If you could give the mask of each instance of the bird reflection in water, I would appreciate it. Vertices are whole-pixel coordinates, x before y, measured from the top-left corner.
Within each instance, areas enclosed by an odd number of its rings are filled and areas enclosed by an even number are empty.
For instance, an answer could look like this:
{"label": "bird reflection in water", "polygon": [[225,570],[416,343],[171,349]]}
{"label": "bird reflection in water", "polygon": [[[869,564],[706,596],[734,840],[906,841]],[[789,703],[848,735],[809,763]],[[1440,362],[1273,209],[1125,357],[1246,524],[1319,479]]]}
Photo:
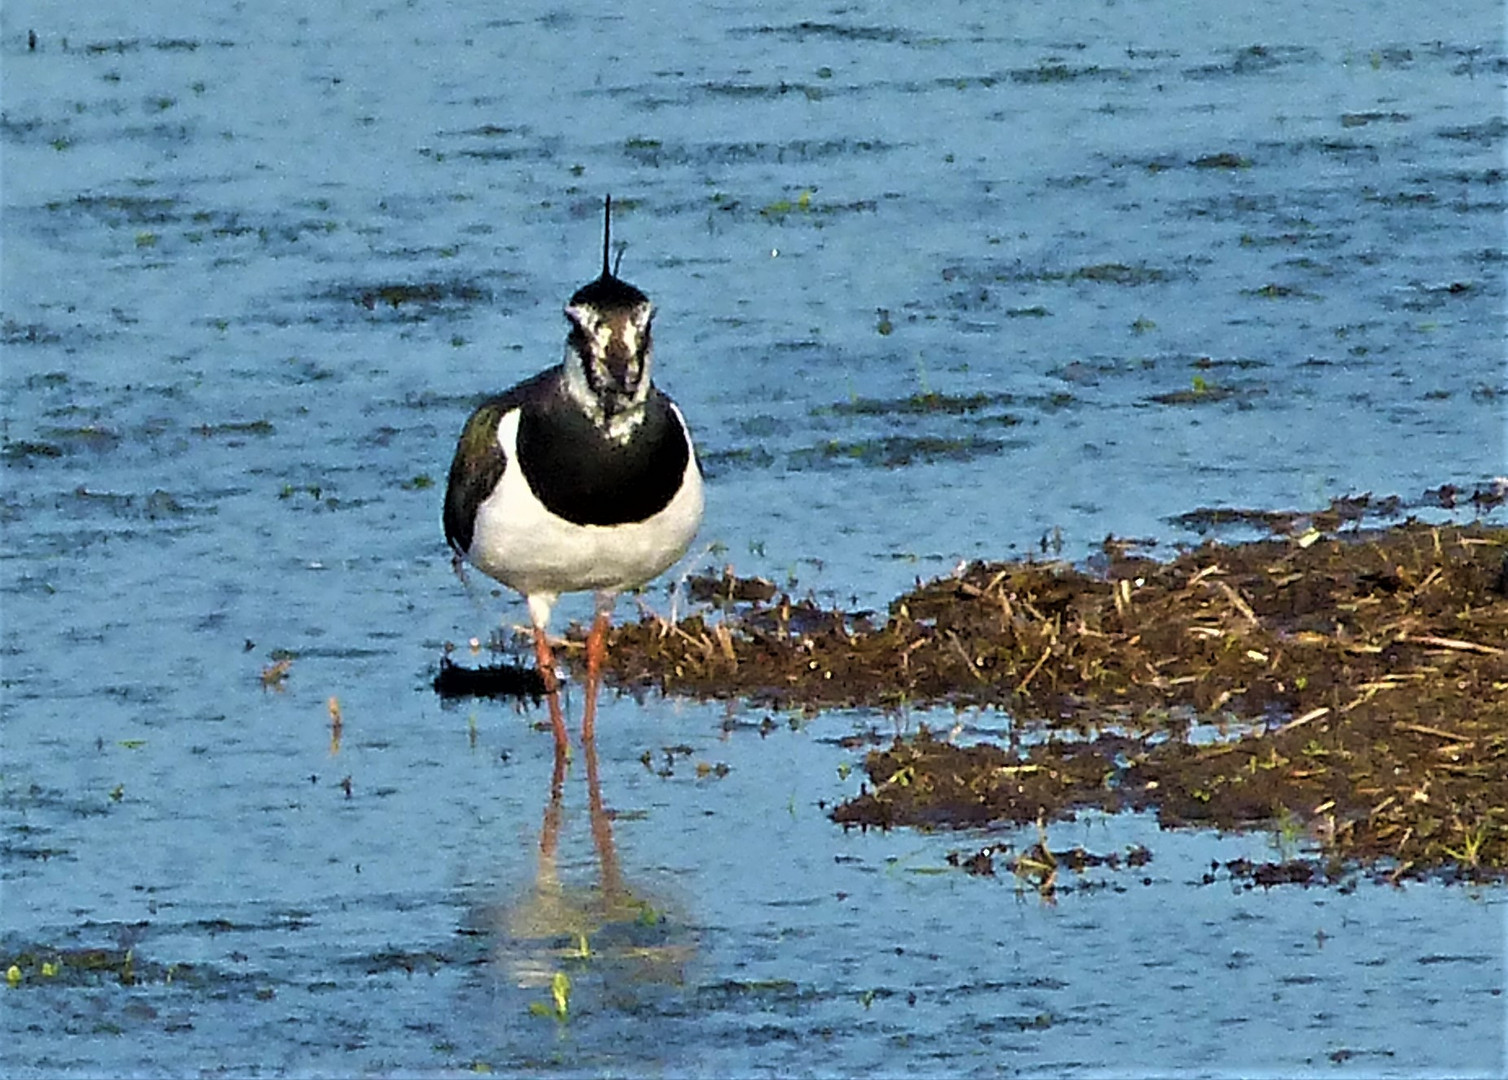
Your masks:
{"label": "bird reflection in water", "polygon": [[501,935],[494,956],[519,987],[550,987],[560,972],[568,973],[578,999],[600,985],[604,1005],[631,1009],[642,1004],[648,988],[683,985],[686,966],[696,952],[696,944],[686,923],[626,880],[615,847],[612,814],[603,803],[595,739],[582,740],[596,878],[593,882],[572,881],[562,874],[559,853],[568,818],[564,808],[568,755],[557,751],[540,833],[534,882],[524,894],[499,912],[494,928]]}

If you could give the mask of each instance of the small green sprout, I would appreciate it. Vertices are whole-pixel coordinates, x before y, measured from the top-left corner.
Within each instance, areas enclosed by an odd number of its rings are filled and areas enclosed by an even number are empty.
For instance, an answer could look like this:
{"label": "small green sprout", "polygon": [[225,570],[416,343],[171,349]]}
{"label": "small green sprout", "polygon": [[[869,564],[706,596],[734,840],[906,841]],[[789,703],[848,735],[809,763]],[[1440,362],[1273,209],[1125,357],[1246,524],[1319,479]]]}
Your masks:
{"label": "small green sprout", "polygon": [[571,983],[569,976],[564,972],[556,972],[552,978],[551,991],[553,1005],[548,1005],[542,1002],[534,1002],[529,1005],[529,1011],[531,1015],[554,1018],[557,1022],[563,1022],[568,1018]]}

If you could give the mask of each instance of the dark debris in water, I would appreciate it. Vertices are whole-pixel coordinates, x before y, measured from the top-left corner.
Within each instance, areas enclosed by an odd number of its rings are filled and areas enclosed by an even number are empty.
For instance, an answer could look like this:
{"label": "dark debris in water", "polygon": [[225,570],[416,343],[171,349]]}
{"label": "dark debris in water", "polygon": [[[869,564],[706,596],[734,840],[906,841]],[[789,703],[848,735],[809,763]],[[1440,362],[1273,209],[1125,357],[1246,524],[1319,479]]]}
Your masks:
{"label": "dark debris in water", "polygon": [[[1326,879],[1324,870],[1312,861],[1301,859],[1279,861],[1254,862],[1244,857],[1224,863],[1223,869],[1231,880],[1244,882],[1265,888],[1285,884],[1305,885],[1322,882]],[[1213,881],[1220,864],[1215,864],[1205,878],[1205,883]]]}
{"label": "dark debris in water", "polygon": [[892,43],[908,43],[912,36],[911,32],[895,26],[867,26],[863,25],[802,21],[789,26],[776,26],[766,25],[735,31],[735,35],[766,35],[797,42],[815,39]]}
{"label": "dark debris in water", "polygon": [[847,440],[829,439],[814,446],[793,451],[788,458],[794,468],[811,469],[839,467],[849,465],[888,468],[941,461],[965,461],[998,453],[1007,446],[1006,440],[976,435],[952,436],[892,434],[868,439]]}
{"label": "dark debris in water", "polygon": [[[1026,746],[958,745],[925,731],[868,754],[864,789],[833,812],[846,825],[928,827],[1066,819],[1082,808],[1154,810],[1162,823],[1236,829],[1285,823],[1329,858],[1388,868],[1392,878],[1437,872],[1496,878],[1508,870],[1508,529],[1480,524],[1432,526],[1415,521],[1335,536],[1323,531],[1364,515],[1371,502],[1357,498],[1316,513],[1259,517],[1261,523],[1307,522],[1310,532],[1238,544],[1207,542],[1163,564],[1108,540],[1101,564],[1086,572],[1060,562],[977,563],[897,597],[882,620],[758,590],[747,604],[730,604],[738,589],[726,579],[715,586],[730,611],[692,615],[671,626],[651,617],[617,628],[609,652],[610,676],[622,685],[795,708],[995,707],[1011,712],[1019,729],[1047,732]],[[1210,725],[1227,733],[1211,742]]]}
{"label": "dark debris in water", "polygon": [[472,697],[541,699],[545,692],[543,680],[535,668],[505,663],[468,668],[454,663],[448,656],[441,659],[439,670],[433,681],[434,690],[442,699]]}
{"label": "dark debris in water", "polygon": [[0,345],[9,346],[27,344],[56,344],[62,340],[62,334],[41,324],[33,323],[22,324],[6,317],[0,324]]}
{"label": "dark debris in water", "polygon": [[726,567],[721,575],[705,574],[691,575],[687,581],[687,592],[693,602],[710,604],[720,607],[726,607],[741,603],[763,604],[774,600],[779,590],[773,582],[762,578],[741,578],[734,574],[731,567]]}
{"label": "dark debris in water", "polygon": [[[894,148],[893,144],[878,139],[796,139],[784,142],[725,142],[665,143],[660,140],[634,137],[627,140],[623,147],[624,155],[638,165],[651,168],[718,165],[725,166],[755,162],[790,165],[818,162],[832,159],[884,154]],[[867,200],[851,206],[854,210],[873,210],[875,205]],[[723,209],[733,209],[732,205],[724,203]]]}
{"label": "dark debris in water", "polygon": [[66,452],[62,446],[56,443],[27,440],[6,440],[0,448],[0,459],[7,463],[22,464],[30,464],[39,459],[61,458]]}
{"label": "dark debris in water", "polygon": [[978,392],[967,394],[951,394],[928,391],[914,394],[903,398],[881,399],[858,397],[814,410],[817,415],[828,414],[843,416],[953,415],[966,415],[1011,405],[1014,399],[1011,394]]}
{"label": "dark debris in water", "polygon": [[94,987],[109,985],[132,986],[152,984],[192,983],[198,981],[199,970],[192,964],[164,964],[137,957],[131,947],[59,947],[42,944],[21,944],[0,950],[0,968],[11,987],[35,986]]}
{"label": "dark debris in water", "polygon": [[1242,155],[1227,151],[1202,156],[1190,162],[1193,167],[1203,169],[1243,169],[1250,168],[1253,163],[1250,159]]}
{"label": "dark debris in water", "polygon": [[491,297],[487,289],[473,282],[454,280],[442,282],[393,283],[363,288],[356,293],[355,302],[370,312],[381,307],[396,310],[404,306],[430,308],[448,304],[471,304],[487,302]]}
{"label": "dark debris in water", "polygon": [[[1052,900],[1060,893],[1108,888],[1124,891],[1125,886],[1107,879],[1088,877],[1090,870],[1106,870],[1112,872],[1139,872],[1153,860],[1152,852],[1143,845],[1132,845],[1123,852],[1094,853],[1081,846],[1056,850],[1049,848],[1044,830],[1039,840],[1018,854],[1012,852],[1009,845],[990,845],[970,851],[953,851],[946,856],[947,863],[975,877],[997,877],[997,859],[1002,873],[1012,875],[1021,886],[1030,888],[1046,900]],[[1073,882],[1065,881],[1064,871],[1075,876]],[[1144,884],[1151,882],[1145,875],[1139,875]]]}
{"label": "dark debris in water", "polygon": [[1397,496],[1375,497],[1369,493],[1335,498],[1326,509],[1312,512],[1262,510],[1236,507],[1205,507],[1164,519],[1170,524],[1203,534],[1217,531],[1224,527],[1246,527],[1263,529],[1275,535],[1301,536],[1311,529],[1331,533],[1345,526],[1355,526],[1366,521],[1383,522],[1397,519],[1401,513],[1428,508],[1453,509],[1466,504],[1483,513],[1502,505],[1508,498],[1508,485],[1479,486],[1467,491],[1449,483],[1424,492],[1417,500],[1406,501]]}
{"label": "dark debris in water", "polygon": [[1166,392],[1150,396],[1147,400],[1155,404],[1168,405],[1198,405],[1232,401],[1244,404],[1254,398],[1264,396],[1267,392],[1265,388],[1257,385],[1216,384],[1197,376],[1189,388]]}
{"label": "dark debris in water", "polygon": [[[994,269],[993,280],[997,282],[1014,283],[1086,282],[1134,287],[1167,282],[1173,275],[1165,269],[1143,264],[1130,265],[1114,262],[1087,265],[1068,270],[1026,265],[1018,260],[1010,266]],[[943,278],[946,282],[965,275],[958,268],[948,268],[943,271]]]}
{"label": "dark debris in water", "polygon": [[1317,54],[1313,47],[1292,45],[1271,46],[1263,44],[1255,44],[1235,51],[1226,63],[1202,65],[1185,71],[1186,77],[1195,80],[1270,73],[1287,66],[1314,62]]}

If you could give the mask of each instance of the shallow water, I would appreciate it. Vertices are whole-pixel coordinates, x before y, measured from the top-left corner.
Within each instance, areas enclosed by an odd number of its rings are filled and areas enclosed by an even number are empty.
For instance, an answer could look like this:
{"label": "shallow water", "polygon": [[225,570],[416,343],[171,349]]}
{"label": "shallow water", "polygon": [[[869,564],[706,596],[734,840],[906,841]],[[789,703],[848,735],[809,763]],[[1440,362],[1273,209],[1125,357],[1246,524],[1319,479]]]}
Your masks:
{"label": "shallow water", "polygon": [[[601,814],[575,762],[558,809],[558,859],[540,857],[550,815],[550,740],[511,704],[440,705],[428,684],[442,647],[525,619],[520,603],[452,577],[437,519],[452,442],[473,400],[556,359],[568,293],[594,274],[600,195],[615,193],[626,276],[657,299],[658,377],[692,418],[709,474],[708,515],[697,557],[869,606],[964,559],[1036,550],[1045,536],[1081,559],[1107,534],[1192,541],[1165,519],[1200,506],[1309,507],[1347,491],[1404,495],[1504,473],[1502,23],[1491,5],[1271,6],[1217,19],[1187,4],[724,9],[684,26],[655,12],[455,4],[188,14],[167,3],[100,13],[20,0],[0,11],[4,239],[3,952],[100,948],[131,957],[133,981],[70,969],[0,993],[9,1063],[17,1072],[245,1072],[846,1073],[1241,1071],[1465,1074],[1503,1070],[1504,901],[1501,889],[1250,890],[1200,882],[1212,859],[1274,857],[1275,838],[1170,834],[1137,817],[1053,827],[1052,845],[1153,851],[1144,869],[1094,872],[1055,904],[947,866],[947,852],[1032,835],[844,835],[823,810],[858,789],[852,733],[954,718],[837,713],[805,718],[678,701],[610,699],[599,726]],[[573,980],[566,1019],[538,1015],[556,971]],[[905,409],[926,393],[952,395],[957,411]],[[281,690],[259,676],[283,654],[293,658]],[[345,721],[332,749],[328,699]]]}

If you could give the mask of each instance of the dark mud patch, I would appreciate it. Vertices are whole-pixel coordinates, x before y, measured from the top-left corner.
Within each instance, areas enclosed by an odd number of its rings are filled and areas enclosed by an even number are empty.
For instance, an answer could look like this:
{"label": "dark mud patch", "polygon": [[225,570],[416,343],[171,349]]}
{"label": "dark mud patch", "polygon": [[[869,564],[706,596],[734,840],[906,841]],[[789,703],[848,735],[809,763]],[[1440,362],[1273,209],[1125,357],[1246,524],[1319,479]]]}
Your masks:
{"label": "dark mud patch", "polygon": [[1317,845],[1325,858],[1380,868],[1393,878],[1434,872],[1474,879],[1508,874],[1508,568],[1508,528],[1406,523],[1329,535],[1320,528],[1364,514],[1353,499],[1314,514],[1259,518],[1264,524],[1303,522],[1303,533],[1238,544],[1204,543],[1169,562],[1156,562],[1111,539],[1089,571],[1059,562],[979,562],[899,596],[884,615],[834,610],[725,574],[702,590],[723,609],[668,624],[650,617],[617,629],[610,650],[611,676],[621,685],[708,698],[742,697],[783,708],[999,708],[1015,718],[1012,744],[960,745],[924,730],[867,755],[863,790],[832,813],[850,827],[962,826],[1070,819],[1081,809],[1154,811],[1165,826],[1282,827]]}

